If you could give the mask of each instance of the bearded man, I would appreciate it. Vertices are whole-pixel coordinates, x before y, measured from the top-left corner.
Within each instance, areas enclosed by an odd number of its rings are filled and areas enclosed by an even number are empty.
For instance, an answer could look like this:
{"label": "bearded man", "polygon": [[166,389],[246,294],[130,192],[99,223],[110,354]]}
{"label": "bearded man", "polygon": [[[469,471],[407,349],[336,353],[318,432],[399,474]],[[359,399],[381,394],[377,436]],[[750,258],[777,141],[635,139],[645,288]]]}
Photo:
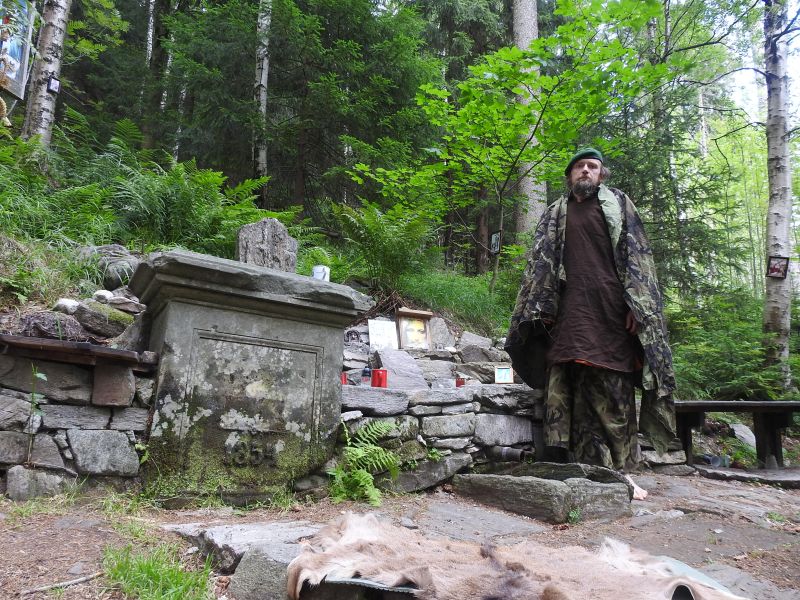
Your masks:
{"label": "bearded man", "polygon": [[[569,194],[548,207],[538,224],[533,246],[505,344],[517,374],[532,387],[546,389],[544,430],[545,460],[574,461],[608,467],[628,474],[641,460],[637,432],[641,430],[657,450],[663,453],[675,435],[675,417],[671,393],[675,387],[671,351],[667,341],[662,299],[649,246],[640,217],[630,199],[623,192],[603,185],[610,174],[598,149],[583,148],[574,155],[564,170]],[[634,387],[643,387],[641,409],[637,427]],[[634,488],[634,498],[644,498],[647,494],[627,476]]]}

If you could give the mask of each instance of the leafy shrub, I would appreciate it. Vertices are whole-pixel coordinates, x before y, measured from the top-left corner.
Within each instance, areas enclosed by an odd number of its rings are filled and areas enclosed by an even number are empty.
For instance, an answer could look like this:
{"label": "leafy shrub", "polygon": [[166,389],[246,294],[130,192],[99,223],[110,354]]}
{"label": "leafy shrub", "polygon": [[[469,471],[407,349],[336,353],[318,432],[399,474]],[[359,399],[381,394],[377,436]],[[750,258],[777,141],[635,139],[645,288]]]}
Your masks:
{"label": "leafy shrub", "polygon": [[335,503],[348,499],[367,502],[377,507],[381,502],[381,491],[374,486],[374,474],[387,471],[392,479],[396,478],[399,472],[400,460],[397,454],[378,445],[378,441],[394,429],[394,425],[383,421],[372,421],[360,429],[351,437],[348,432],[346,424],[342,423],[345,439],[345,446],[342,451],[342,461],[335,468],[327,473],[332,477],[329,488],[331,500]]}
{"label": "leafy shrub", "polygon": [[394,289],[401,275],[420,269],[426,261],[426,245],[432,237],[433,229],[430,223],[424,218],[407,211],[402,205],[396,205],[384,212],[375,204],[366,203],[360,210],[344,205],[335,205],[331,207],[347,240],[353,247],[357,254],[356,265],[362,267],[374,287],[382,289]]}
{"label": "leafy shrub", "polygon": [[693,306],[672,306],[667,310],[677,383],[677,396],[684,399],[715,399],[719,400],[775,398],[780,388],[780,374],[776,366],[764,367],[763,333],[761,327],[761,302],[744,290],[732,290],[726,293],[712,295],[701,299]]}

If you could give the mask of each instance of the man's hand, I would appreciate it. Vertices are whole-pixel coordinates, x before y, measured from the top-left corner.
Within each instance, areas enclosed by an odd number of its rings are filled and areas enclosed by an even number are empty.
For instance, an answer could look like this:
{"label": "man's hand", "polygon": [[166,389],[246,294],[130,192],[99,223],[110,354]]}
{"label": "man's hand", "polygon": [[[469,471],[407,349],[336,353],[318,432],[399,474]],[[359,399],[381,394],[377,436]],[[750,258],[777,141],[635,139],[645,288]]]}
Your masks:
{"label": "man's hand", "polygon": [[625,327],[628,332],[632,335],[636,335],[638,329],[638,325],[631,310],[627,313]]}

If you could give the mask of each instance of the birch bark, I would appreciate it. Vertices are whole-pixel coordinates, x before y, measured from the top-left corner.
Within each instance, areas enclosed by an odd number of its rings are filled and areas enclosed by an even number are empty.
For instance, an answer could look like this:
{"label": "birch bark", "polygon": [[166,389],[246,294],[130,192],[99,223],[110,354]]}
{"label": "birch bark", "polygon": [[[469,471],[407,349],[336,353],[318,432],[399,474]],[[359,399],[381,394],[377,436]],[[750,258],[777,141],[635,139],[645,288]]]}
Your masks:
{"label": "birch bark", "polygon": [[72,0],[45,0],[42,16],[43,24],[40,31],[37,45],[38,57],[35,61],[29,85],[29,93],[21,135],[24,140],[39,135],[43,146],[49,147],[55,118],[57,94],[47,91],[49,77],[59,78],[62,64],[63,52],[67,31],[67,23]]}
{"label": "birch bark", "polygon": [[255,76],[255,97],[260,117],[254,132],[254,140],[253,149],[256,177],[262,177],[267,176],[267,155],[268,147],[266,137],[266,130],[268,103],[269,45],[269,35],[271,23],[272,0],[260,0],[257,25],[256,69]]}
{"label": "birch bark", "polygon": [[[765,68],[767,87],[767,122],[766,126],[769,198],[766,233],[766,256],[792,257],[790,230],[791,208],[791,177],[787,122],[788,85],[787,64],[788,51],[785,33],[787,26],[787,0],[765,0],[764,26],[765,38]],[[791,273],[784,279],[766,277],[763,331],[772,335],[765,343],[768,364],[780,364],[785,390],[791,388],[791,375],[788,361],[791,308]]]}

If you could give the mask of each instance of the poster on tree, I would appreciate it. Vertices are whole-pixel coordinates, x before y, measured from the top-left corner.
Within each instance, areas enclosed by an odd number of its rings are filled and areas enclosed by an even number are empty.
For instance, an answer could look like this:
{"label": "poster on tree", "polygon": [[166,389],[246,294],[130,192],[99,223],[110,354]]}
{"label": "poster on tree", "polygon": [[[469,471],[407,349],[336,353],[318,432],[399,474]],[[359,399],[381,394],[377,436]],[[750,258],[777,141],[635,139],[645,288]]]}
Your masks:
{"label": "poster on tree", "polygon": [[19,99],[23,99],[28,73],[28,61],[34,14],[33,7],[25,0],[0,0],[0,87]]}

